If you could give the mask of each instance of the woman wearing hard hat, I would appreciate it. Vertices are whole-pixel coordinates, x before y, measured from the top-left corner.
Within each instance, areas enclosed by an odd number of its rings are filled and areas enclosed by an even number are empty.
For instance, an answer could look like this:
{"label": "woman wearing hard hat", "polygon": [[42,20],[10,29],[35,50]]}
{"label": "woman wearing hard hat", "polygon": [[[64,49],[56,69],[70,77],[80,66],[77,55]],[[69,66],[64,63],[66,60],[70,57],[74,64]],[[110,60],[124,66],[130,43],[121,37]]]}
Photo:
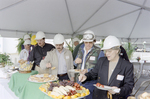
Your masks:
{"label": "woman wearing hard hat", "polygon": [[27,60],[29,56],[30,47],[31,45],[31,41],[29,40],[27,40],[23,43],[25,44],[23,44],[25,49],[23,49],[20,53],[20,60],[23,59],[23,60]]}
{"label": "woman wearing hard hat", "polygon": [[114,36],[107,36],[104,42],[104,47],[101,49],[105,51],[106,57],[104,57],[100,58],[98,62],[94,68],[94,69],[84,75],[80,75],[79,78],[80,81],[83,82],[89,81],[93,79],[97,79],[97,82],[103,85],[106,85],[111,87],[111,89],[105,90],[104,91],[105,87],[102,89],[95,88],[94,91],[93,95],[93,99],[108,99],[109,96],[109,98],[118,99],[126,99],[126,96],[130,94],[131,94],[132,90],[134,86],[133,69],[133,64],[128,61],[124,60],[123,58],[119,56],[120,51],[120,47],[121,45],[119,39]]}

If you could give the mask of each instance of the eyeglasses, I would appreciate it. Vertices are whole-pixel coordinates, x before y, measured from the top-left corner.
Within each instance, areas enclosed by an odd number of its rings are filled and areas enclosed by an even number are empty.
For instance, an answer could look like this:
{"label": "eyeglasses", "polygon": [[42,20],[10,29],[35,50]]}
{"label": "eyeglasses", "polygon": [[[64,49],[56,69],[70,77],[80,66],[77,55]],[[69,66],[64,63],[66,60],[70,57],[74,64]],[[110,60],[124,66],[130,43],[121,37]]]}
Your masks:
{"label": "eyeglasses", "polygon": [[83,40],[93,40],[94,39],[94,35],[89,33],[87,33],[83,35]]}
{"label": "eyeglasses", "polygon": [[85,42],[83,43],[87,44],[90,43],[88,44],[93,44],[93,42]]}
{"label": "eyeglasses", "polygon": [[106,53],[110,53],[114,50],[112,49],[108,49],[110,50],[104,50],[105,55]]}

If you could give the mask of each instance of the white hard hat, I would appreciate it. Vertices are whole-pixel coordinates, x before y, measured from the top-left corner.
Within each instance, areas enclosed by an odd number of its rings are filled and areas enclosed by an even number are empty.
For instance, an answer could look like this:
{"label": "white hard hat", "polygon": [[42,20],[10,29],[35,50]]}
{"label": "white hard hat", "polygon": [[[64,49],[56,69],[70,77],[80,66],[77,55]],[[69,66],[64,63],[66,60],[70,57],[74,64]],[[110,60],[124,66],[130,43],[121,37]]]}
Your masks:
{"label": "white hard hat", "polygon": [[31,41],[29,40],[25,40],[24,44],[23,45],[31,44]]}
{"label": "white hard hat", "polygon": [[93,42],[95,39],[95,35],[93,31],[89,30],[88,30],[84,32],[83,38],[83,42]]}
{"label": "white hard hat", "polygon": [[24,36],[24,41],[29,38],[31,37],[27,34],[25,35]]}
{"label": "white hard hat", "polygon": [[45,38],[45,36],[44,32],[40,31],[36,33],[36,39],[35,37],[36,40],[40,39]]}
{"label": "white hard hat", "polygon": [[104,45],[102,49],[101,50],[111,49],[112,48],[116,46],[120,46],[121,44],[118,38],[114,36],[113,36],[109,35],[111,36],[106,37],[104,41]]}
{"label": "white hard hat", "polygon": [[79,42],[81,41],[77,38],[74,38],[73,41],[74,42],[78,41]]}
{"label": "white hard hat", "polygon": [[54,37],[54,44],[62,44],[64,41],[64,36],[61,34],[56,34]]}

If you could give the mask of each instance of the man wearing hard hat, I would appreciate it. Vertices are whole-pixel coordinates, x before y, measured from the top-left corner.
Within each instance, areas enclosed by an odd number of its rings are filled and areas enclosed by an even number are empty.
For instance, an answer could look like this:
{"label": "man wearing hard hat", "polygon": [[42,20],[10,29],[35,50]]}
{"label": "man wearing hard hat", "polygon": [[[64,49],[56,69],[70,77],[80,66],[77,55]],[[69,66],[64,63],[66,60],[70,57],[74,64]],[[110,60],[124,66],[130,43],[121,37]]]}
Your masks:
{"label": "man wearing hard hat", "polygon": [[38,45],[35,47],[34,47],[29,56],[29,60],[28,58],[29,61],[34,61],[34,64],[32,69],[34,70],[34,69],[38,71],[40,73],[46,73],[50,71],[46,70],[48,71],[45,70],[42,70],[40,66],[41,59],[42,60],[43,60],[47,54],[47,51],[49,51],[53,49],[54,48],[55,48],[53,45],[45,43],[45,36],[44,32],[40,31],[38,32],[37,32],[36,36],[35,40],[36,39]]}
{"label": "man wearing hard hat", "polygon": [[59,78],[59,80],[69,80],[69,79],[73,81],[74,81],[74,74],[70,74],[69,75],[68,70],[73,69],[73,59],[72,54],[70,50],[66,49],[63,47],[64,43],[64,36],[60,34],[56,34],[58,35],[55,35],[54,40],[54,42],[56,49],[54,49],[54,50],[47,53],[47,55],[44,60],[41,61],[40,65],[42,69],[46,69],[48,68],[50,69],[50,73],[58,76]]}
{"label": "man wearing hard hat", "polygon": [[74,38],[73,41],[73,43],[75,47],[79,44],[80,40],[78,38]]}
{"label": "man wearing hard hat", "polygon": [[[95,67],[96,64],[99,58],[104,56],[104,53],[102,53],[100,48],[95,46],[94,44],[95,40],[95,35],[93,31],[87,30],[89,31],[85,31],[83,36],[83,40],[84,44],[81,45],[79,49],[78,53],[74,62],[76,63],[73,65],[76,65],[78,69],[82,69],[81,70],[80,74],[84,74],[88,72]],[[95,80],[93,80],[88,82],[82,85],[90,90],[90,95],[85,98],[87,99],[92,99],[92,96],[94,88],[93,84],[96,84],[97,81]]]}
{"label": "man wearing hard hat", "polygon": [[30,47],[31,45],[31,41],[29,40],[25,40],[24,44],[22,45],[24,45],[24,49],[20,52],[20,60],[23,59],[23,60],[27,60],[29,56]]}

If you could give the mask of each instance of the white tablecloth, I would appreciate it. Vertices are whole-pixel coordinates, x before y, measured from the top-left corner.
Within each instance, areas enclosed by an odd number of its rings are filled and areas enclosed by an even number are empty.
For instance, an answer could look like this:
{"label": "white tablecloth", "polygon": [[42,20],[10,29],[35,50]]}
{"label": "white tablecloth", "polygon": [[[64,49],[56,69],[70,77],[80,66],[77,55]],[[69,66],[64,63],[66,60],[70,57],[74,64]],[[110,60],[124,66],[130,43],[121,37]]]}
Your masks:
{"label": "white tablecloth", "polygon": [[11,90],[10,90],[8,85],[9,79],[4,79],[0,78],[0,99],[20,99],[16,96],[15,95]]}

